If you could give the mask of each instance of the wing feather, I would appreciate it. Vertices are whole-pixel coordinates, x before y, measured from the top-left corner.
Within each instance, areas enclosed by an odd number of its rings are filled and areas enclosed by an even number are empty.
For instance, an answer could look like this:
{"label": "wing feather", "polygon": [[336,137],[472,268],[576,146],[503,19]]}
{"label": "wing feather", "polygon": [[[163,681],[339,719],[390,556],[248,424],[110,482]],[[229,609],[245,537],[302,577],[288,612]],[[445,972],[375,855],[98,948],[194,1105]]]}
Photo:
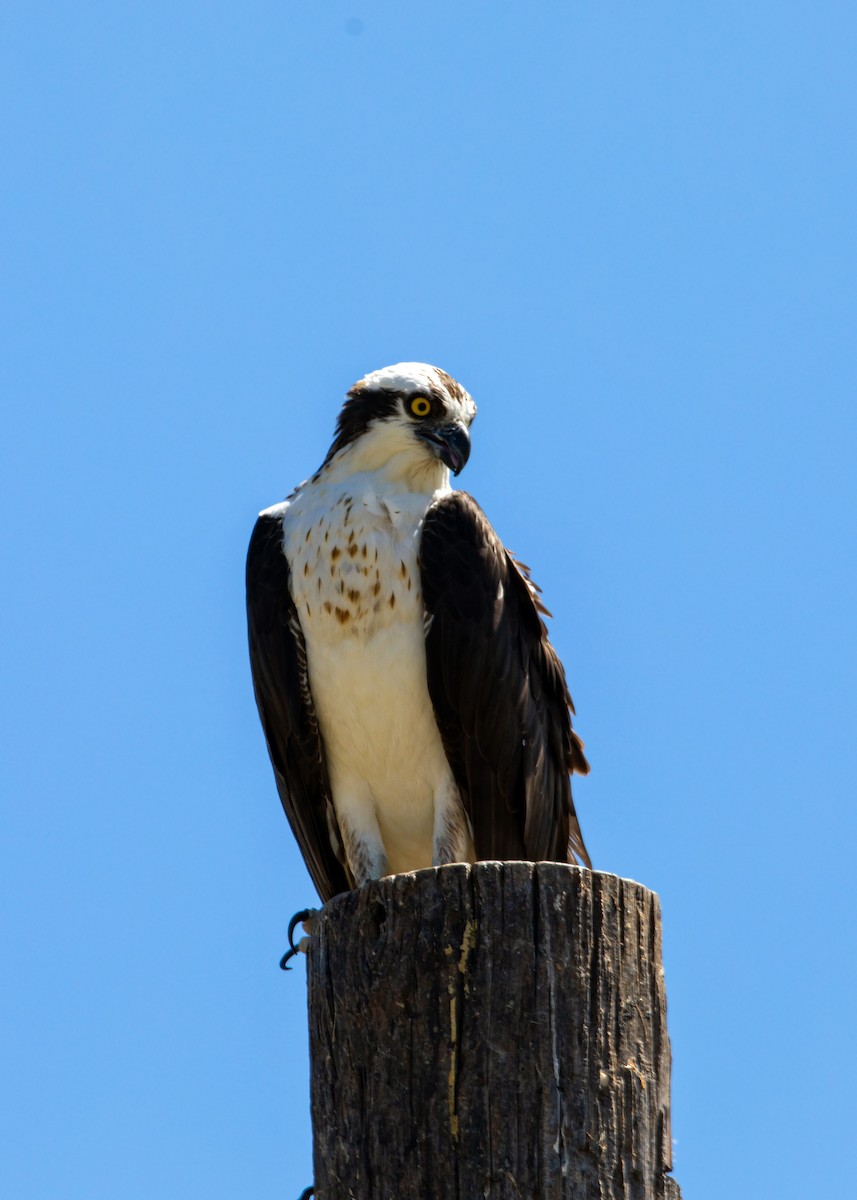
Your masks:
{"label": "wing feather", "polygon": [[246,572],[248,635],[254,691],[281,802],[318,893],[323,901],[354,886],[343,862],[321,739],[308,684],[305,643],[290,589],[290,571],[283,547],[282,514],[264,513],[258,518],[249,546]]}
{"label": "wing feather", "polygon": [[430,507],[423,525],[420,554],[423,594],[428,616],[426,642],[428,684],[443,743],[473,828],[477,858],[590,862],[572,802],[570,773],[589,771],[582,744],[571,724],[572,705],[563,668],[549,641],[542,615],[548,614],[528,573],[504,548],[478,504],[464,492],[452,492]]}

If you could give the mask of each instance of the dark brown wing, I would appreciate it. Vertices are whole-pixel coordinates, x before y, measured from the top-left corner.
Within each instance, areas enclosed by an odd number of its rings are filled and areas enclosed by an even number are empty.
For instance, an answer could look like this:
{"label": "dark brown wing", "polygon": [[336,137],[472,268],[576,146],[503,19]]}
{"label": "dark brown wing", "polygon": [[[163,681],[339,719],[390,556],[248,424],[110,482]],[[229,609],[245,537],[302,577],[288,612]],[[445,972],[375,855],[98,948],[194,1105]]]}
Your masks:
{"label": "dark brown wing", "polygon": [[249,650],[255,695],[282,804],[317,891],[323,901],[353,886],[337,853],[339,836],[318,727],[308,686],[305,644],[290,590],[290,572],[283,548],[282,514],[262,514],[257,521],[248,550],[246,577]]}
{"label": "dark brown wing", "polygon": [[429,509],[424,522],[420,550],[423,595],[430,624],[426,638],[428,684],[443,743],[473,827],[477,859],[576,860],[591,866],[573,806],[569,774],[589,772],[581,741],[570,727],[573,708],[561,663],[550,644],[541,614],[546,613],[528,576],[503,547],[478,504],[466,493],[452,492]]}

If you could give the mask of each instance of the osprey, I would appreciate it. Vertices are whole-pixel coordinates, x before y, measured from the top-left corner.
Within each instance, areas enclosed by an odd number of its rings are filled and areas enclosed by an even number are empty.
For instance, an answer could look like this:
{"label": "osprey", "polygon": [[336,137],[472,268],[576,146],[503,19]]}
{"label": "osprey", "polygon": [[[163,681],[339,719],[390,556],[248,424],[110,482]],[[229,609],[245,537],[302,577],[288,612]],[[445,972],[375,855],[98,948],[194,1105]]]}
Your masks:
{"label": "osprey", "polygon": [[459,861],[526,859],[590,863],[573,807],[569,773],[589,771],[582,744],[571,725],[572,704],[562,666],[548,639],[542,616],[547,614],[527,569],[506,550],[475,500],[449,485],[468,460],[475,405],[469,394],[445,372],[424,363],[401,363],[366,375],[347,394],[327,456],[318,471],[283,502],[261,512],[250,542],[246,575],[250,655],[255,694],[280,798],[321,900],[389,874]]}

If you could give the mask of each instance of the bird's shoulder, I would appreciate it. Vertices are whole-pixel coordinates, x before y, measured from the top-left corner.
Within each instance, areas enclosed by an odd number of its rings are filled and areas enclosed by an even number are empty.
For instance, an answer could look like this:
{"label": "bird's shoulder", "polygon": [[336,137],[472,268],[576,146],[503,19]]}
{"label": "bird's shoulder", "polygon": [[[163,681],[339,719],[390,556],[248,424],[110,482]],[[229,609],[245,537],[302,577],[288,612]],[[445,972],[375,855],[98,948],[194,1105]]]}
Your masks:
{"label": "bird's shoulder", "polygon": [[532,581],[529,567],[523,563],[506,547],[479,503],[468,492],[453,490],[436,497],[425,516],[420,551],[420,560],[427,589],[427,599],[430,605],[433,583],[454,582],[470,591],[482,584],[496,593],[510,583],[540,615],[550,615],[542,604],[538,586]]}

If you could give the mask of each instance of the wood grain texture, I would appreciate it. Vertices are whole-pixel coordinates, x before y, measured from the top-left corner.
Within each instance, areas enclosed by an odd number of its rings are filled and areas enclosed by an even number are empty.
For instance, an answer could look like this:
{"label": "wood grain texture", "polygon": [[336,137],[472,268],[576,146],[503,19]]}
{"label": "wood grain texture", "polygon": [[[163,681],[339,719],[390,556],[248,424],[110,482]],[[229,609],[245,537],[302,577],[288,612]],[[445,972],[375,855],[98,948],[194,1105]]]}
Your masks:
{"label": "wood grain texture", "polygon": [[312,1106],[316,1198],[327,1200],[681,1200],[678,1187],[670,1176],[670,1066],[658,897],[637,883],[556,863],[485,862],[470,866],[459,864],[393,877],[333,899],[317,919],[308,958]]}

